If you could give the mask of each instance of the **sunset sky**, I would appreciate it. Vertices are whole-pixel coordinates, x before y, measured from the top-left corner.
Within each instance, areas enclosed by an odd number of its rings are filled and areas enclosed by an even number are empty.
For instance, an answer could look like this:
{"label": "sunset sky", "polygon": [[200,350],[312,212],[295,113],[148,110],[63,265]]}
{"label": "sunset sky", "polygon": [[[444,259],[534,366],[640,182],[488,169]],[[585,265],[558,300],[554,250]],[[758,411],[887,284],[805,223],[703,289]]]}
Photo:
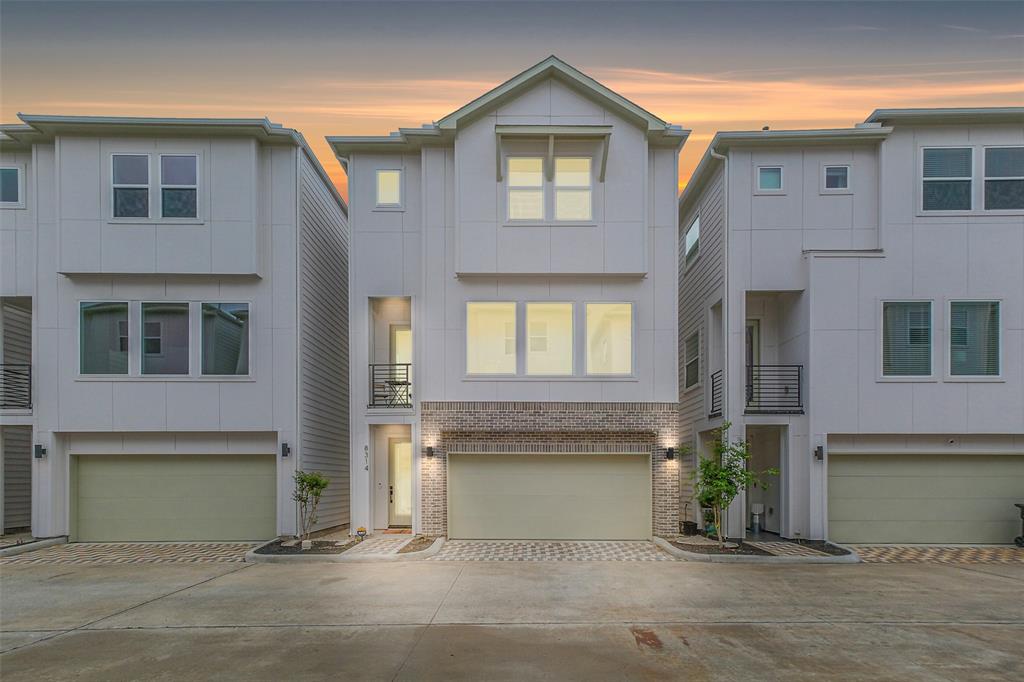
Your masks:
{"label": "sunset sky", "polygon": [[26,2],[0,0],[0,122],[15,122],[17,113],[162,116],[268,117],[303,132],[344,193],[344,175],[323,140],[325,135],[378,134],[435,120],[553,53],[664,119],[694,130],[680,162],[680,184],[684,185],[715,130],[849,126],[879,107],[1024,105],[1024,2],[862,3],[617,2],[400,3],[288,2]]}

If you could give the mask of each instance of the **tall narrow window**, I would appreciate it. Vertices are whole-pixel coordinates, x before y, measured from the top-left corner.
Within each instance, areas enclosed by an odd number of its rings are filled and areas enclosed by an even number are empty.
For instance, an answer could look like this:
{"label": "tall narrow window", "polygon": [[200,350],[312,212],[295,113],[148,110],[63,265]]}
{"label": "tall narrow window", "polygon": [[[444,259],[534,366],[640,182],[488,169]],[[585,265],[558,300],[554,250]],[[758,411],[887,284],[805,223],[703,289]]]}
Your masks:
{"label": "tall narrow window", "polygon": [[515,374],[517,370],[516,359],[516,304],[512,302],[467,303],[467,330],[466,345],[467,373],[473,375],[500,375]]}
{"label": "tall narrow window", "polygon": [[588,221],[592,219],[592,186],[591,159],[587,157],[557,157],[555,161],[555,219],[561,221]]}
{"label": "tall narrow window", "polygon": [[922,210],[929,211],[971,210],[972,205],[972,148],[925,148],[923,152],[923,179]]}
{"label": "tall narrow window", "polygon": [[142,339],[142,374],[171,375],[189,373],[189,304],[173,302],[141,303]]}
{"label": "tall narrow window", "polygon": [[16,166],[4,166],[0,168],[0,208],[20,208],[24,206],[22,182],[22,171],[20,167]]}
{"label": "tall narrow window", "polygon": [[198,186],[198,157],[194,155],[162,155],[160,159],[161,165],[161,215],[165,218],[196,218],[198,214],[197,210]]}
{"label": "tall narrow window", "polygon": [[587,375],[628,375],[632,373],[632,303],[587,303],[586,308],[586,357]]}
{"label": "tall narrow window", "polygon": [[985,148],[984,210],[1003,210],[1024,209],[1024,147]]}
{"label": "tall narrow window", "polygon": [[687,229],[684,236],[684,261],[687,266],[697,258],[699,251],[700,221],[698,215],[693,221]]}
{"label": "tall narrow window", "polygon": [[128,374],[128,302],[82,302],[80,306],[80,374]]}
{"label": "tall narrow window", "polygon": [[959,302],[955,301],[950,304],[950,374],[954,376],[998,376],[1000,372],[1000,303],[995,301],[981,301]]}
{"label": "tall narrow window", "polygon": [[700,374],[699,351],[700,353],[699,340],[699,332],[695,332],[687,338],[684,344],[684,387],[687,388],[694,386],[699,382]]}
{"label": "tall narrow window", "polygon": [[112,158],[113,212],[114,218],[146,218],[150,217],[149,206],[149,155],[141,154],[114,154]]}
{"label": "tall narrow window", "polygon": [[884,376],[930,376],[932,372],[932,304],[928,302],[884,302],[882,320],[882,372]]}
{"label": "tall narrow window", "polygon": [[400,207],[402,204],[401,189],[401,170],[378,170],[376,173],[376,205],[379,207]]}
{"label": "tall narrow window", "polygon": [[201,357],[202,375],[249,375],[249,346],[250,326],[249,305],[245,303],[202,303]]}
{"label": "tall narrow window", "polygon": [[564,376],[573,374],[573,305],[569,303],[528,303],[526,307],[527,317],[527,374],[534,375]]}
{"label": "tall narrow window", "polygon": [[507,161],[508,165],[507,183],[508,193],[508,220],[544,220],[544,159],[540,157],[509,157]]}

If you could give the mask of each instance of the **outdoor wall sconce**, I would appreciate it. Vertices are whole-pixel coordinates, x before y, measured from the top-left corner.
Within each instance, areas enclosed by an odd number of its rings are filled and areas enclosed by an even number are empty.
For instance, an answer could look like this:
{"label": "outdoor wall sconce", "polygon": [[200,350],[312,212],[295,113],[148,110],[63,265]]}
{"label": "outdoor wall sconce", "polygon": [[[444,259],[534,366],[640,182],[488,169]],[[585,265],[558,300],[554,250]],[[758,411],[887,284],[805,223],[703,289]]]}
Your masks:
{"label": "outdoor wall sconce", "polygon": [[281,445],[281,457],[286,458],[290,455],[291,449],[287,442],[283,442]]}
{"label": "outdoor wall sconce", "polygon": [[426,455],[429,459],[430,458],[434,456],[434,449],[432,446],[428,446],[425,449]]}
{"label": "outdoor wall sconce", "polygon": [[814,452],[814,458],[818,461],[822,461],[824,457],[824,447],[820,445],[815,447]]}
{"label": "outdoor wall sconce", "polygon": [[34,456],[36,459],[40,459],[46,456],[47,450],[43,445],[39,444],[34,444]]}
{"label": "outdoor wall sconce", "polygon": [[666,449],[665,456],[666,460],[670,460],[670,461],[675,459],[675,448],[670,447]]}

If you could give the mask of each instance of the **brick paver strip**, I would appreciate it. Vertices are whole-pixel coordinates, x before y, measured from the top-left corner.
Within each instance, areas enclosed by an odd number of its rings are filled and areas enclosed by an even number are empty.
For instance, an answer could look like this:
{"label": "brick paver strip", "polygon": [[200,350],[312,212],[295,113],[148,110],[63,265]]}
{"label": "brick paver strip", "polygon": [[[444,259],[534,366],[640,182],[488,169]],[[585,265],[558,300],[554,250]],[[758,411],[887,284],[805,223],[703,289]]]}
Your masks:
{"label": "brick paver strip", "polygon": [[444,561],[499,561],[504,562],[527,561],[549,561],[572,562],[595,561],[670,561],[675,559],[650,542],[635,541],[482,541],[449,540],[442,547],[440,552],[427,560]]}
{"label": "brick paver strip", "polygon": [[0,564],[121,564],[168,563],[232,563],[243,562],[245,554],[256,543],[70,543],[46,548],[11,557],[0,559]]}
{"label": "brick paver strip", "polygon": [[813,557],[830,556],[826,553],[815,549],[795,542],[777,541],[748,541],[747,544],[763,550],[777,556],[809,556]]}
{"label": "brick paver strip", "polygon": [[852,546],[865,562],[872,563],[935,563],[958,564],[991,564],[1024,563],[1024,549],[1012,547],[906,546],[878,546],[856,545]]}

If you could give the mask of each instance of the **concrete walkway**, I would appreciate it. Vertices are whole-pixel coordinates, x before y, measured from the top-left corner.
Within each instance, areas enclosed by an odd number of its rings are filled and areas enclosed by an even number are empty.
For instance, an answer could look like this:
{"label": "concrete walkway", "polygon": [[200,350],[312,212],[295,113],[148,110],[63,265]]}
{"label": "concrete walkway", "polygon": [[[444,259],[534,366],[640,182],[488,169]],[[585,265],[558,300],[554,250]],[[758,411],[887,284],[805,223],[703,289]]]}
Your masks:
{"label": "concrete walkway", "polygon": [[294,565],[254,564],[5,565],[0,568],[0,664],[5,682],[47,679],[465,679],[850,679],[1021,679],[1024,675],[1024,566],[881,564],[775,566],[670,562],[413,562]]}

